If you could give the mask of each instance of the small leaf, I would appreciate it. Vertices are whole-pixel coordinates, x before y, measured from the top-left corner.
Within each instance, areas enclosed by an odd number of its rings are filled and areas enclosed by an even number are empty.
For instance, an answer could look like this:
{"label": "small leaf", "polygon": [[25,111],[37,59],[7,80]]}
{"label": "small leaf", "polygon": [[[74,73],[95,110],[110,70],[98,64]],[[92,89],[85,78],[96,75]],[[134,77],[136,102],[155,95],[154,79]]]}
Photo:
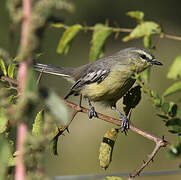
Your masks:
{"label": "small leaf", "polygon": [[173,95],[171,94],[173,94],[181,91],[181,81],[177,82],[173,84],[167,89],[166,90],[163,94],[163,96]]}
{"label": "small leaf", "polygon": [[160,114],[158,114],[156,115],[165,120],[167,120],[169,119],[168,116]]}
{"label": "small leaf", "polygon": [[0,107],[0,133],[1,133],[5,132],[7,128],[8,118],[6,113],[6,109],[2,107],[1,109]]}
{"label": "small leaf", "polygon": [[58,140],[63,133],[65,131],[58,128],[58,132],[50,142],[50,153],[51,151],[53,155],[58,155],[57,144],[58,146]]}
{"label": "small leaf", "polygon": [[0,59],[0,64],[1,70],[2,70],[4,75],[7,76],[7,72],[5,64],[3,60],[4,59]]}
{"label": "small leaf", "polygon": [[1,136],[0,137],[0,148],[1,146],[0,151],[0,179],[2,179],[2,180],[7,178],[6,174],[7,170],[8,162],[10,155],[10,148],[7,141]]}
{"label": "small leaf", "polygon": [[176,116],[178,107],[177,104],[176,104],[173,102],[164,102],[161,107],[162,111],[169,114],[169,116],[174,117]]}
{"label": "small leaf", "polygon": [[14,63],[10,63],[12,64],[9,64],[8,69],[8,76],[11,78],[13,78],[14,74],[14,72],[16,65]]}
{"label": "small leaf", "polygon": [[99,155],[100,167],[104,168],[104,169],[108,168],[108,167],[111,162],[112,158],[112,154],[115,142],[119,131],[117,129],[113,128],[111,130],[107,131],[103,138],[103,139],[101,143],[99,151]]}
{"label": "small leaf", "polygon": [[149,35],[145,35],[143,39],[144,47],[148,49],[151,49],[151,36]]}
{"label": "small leaf", "polygon": [[130,11],[125,14],[131,17],[136,19],[137,21],[138,19],[138,23],[139,22],[143,21],[144,15],[145,14],[141,11]]}
{"label": "small leaf", "polygon": [[142,78],[144,82],[148,83],[150,79],[151,72],[151,68],[147,68],[147,69],[143,71],[141,75],[142,75]]}
{"label": "small leaf", "polygon": [[164,101],[162,97],[159,96],[156,92],[152,91],[151,90],[151,95],[153,98],[153,105],[156,107],[161,107],[163,103],[163,101]]}
{"label": "small leaf", "polygon": [[181,77],[181,55],[177,56],[170,68],[168,73],[167,76],[168,78],[173,79],[177,79]]}
{"label": "small leaf", "polygon": [[39,112],[38,113],[34,121],[32,130],[32,134],[35,136],[41,135],[42,133],[43,122],[44,116],[44,110],[43,109]]}
{"label": "small leaf", "polygon": [[63,54],[61,53],[66,54],[67,54],[70,47],[70,44],[72,41],[82,28],[82,26],[78,24],[77,24],[75,25],[74,25],[68,28],[63,34],[63,35],[60,40],[58,45],[57,52],[58,53]]}
{"label": "small leaf", "polygon": [[40,94],[41,96],[45,102],[45,103],[49,109],[51,113],[55,118],[57,120],[58,126],[65,125],[66,125],[69,119],[68,112],[68,110],[66,106],[59,97],[56,93],[50,90],[48,90],[44,88],[45,89],[41,88],[43,89],[40,89]]}
{"label": "small leaf", "polygon": [[169,157],[174,159],[179,156],[181,155],[181,143],[180,143],[173,145],[169,147]]}
{"label": "small leaf", "polygon": [[106,25],[100,24],[96,24],[94,28],[95,28],[93,34],[93,36],[91,42],[91,47],[89,57],[90,62],[93,62],[99,58],[103,56],[103,52],[105,43],[107,39],[111,34],[112,33],[112,29],[109,27],[104,26]]}
{"label": "small leaf", "polygon": [[58,146],[58,141],[59,137],[57,137],[53,139],[50,144],[50,153],[51,151],[53,155],[58,155],[57,144]]}
{"label": "small leaf", "polygon": [[170,102],[169,112],[168,112],[171,117],[175,117],[177,114],[178,107],[177,104],[176,104],[172,102]]}
{"label": "small leaf", "polygon": [[161,33],[161,29],[159,25],[157,23],[150,21],[146,21],[136,26],[135,30],[134,28],[133,30],[129,35],[123,38],[124,43],[125,42],[129,40],[140,38],[145,36],[149,36],[153,34],[157,34]]}
{"label": "small leaf", "polygon": [[141,88],[140,86],[136,86],[132,88],[131,88],[123,98],[123,104],[126,105],[122,108],[127,116],[131,108],[135,108],[139,103],[141,99]]}
{"label": "small leaf", "polygon": [[30,95],[34,93],[35,94],[37,94],[38,88],[36,82],[37,82],[37,78],[35,73],[32,67],[29,67],[28,69],[26,81],[25,90],[26,94],[30,94]]}
{"label": "small leaf", "polygon": [[55,23],[50,25],[53,27],[56,28],[64,28],[66,26],[64,24],[60,23]]}
{"label": "small leaf", "polygon": [[166,122],[166,126],[168,127],[170,132],[173,133],[181,133],[181,119],[177,118],[172,118],[174,119],[170,119],[170,120]]}

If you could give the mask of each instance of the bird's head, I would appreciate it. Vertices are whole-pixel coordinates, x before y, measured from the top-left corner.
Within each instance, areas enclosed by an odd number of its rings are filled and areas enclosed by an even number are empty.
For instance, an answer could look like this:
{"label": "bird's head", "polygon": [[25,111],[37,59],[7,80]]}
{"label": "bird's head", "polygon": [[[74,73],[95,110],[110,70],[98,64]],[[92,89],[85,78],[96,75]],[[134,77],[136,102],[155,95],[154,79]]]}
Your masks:
{"label": "bird's head", "polygon": [[140,72],[151,66],[156,65],[162,65],[162,63],[156,60],[156,58],[147,50],[143,48],[138,48],[132,47],[134,48],[127,48],[126,51],[127,49],[127,54],[129,57],[129,63],[132,65],[136,72]]}

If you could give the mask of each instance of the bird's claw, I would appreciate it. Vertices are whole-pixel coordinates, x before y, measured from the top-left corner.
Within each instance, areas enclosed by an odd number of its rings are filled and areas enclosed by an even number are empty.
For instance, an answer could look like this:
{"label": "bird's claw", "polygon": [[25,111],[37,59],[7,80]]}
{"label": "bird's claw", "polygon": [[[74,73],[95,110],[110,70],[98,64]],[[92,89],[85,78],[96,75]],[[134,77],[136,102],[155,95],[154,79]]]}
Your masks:
{"label": "bird's claw", "polygon": [[94,106],[90,107],[89,118],[90,119],[92,119],[94,117],[98,117],[94,107],[92,107]]}
{"label": "bird's claw", "polygon": [[125,133],[126,135],[129,128],[129,121],[127,117],[126,116],[122,116],[124,117],[121,117],[122,122],[121,125],[121,131]]}

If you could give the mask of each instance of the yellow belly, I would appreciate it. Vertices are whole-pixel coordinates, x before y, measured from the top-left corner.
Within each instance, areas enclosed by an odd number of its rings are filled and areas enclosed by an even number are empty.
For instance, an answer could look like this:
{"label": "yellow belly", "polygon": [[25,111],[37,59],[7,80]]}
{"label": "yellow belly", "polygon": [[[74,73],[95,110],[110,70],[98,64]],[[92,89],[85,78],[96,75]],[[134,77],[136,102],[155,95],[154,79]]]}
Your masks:
{"label": "yellow belly", "polygon": [[130,88],[134,83],[134,80],[130,78],[131,75],[129,70],[128,72],[123,71],[118,70],[111,72],[102,82],[98,83],[93,83],[85,86],[81,91],[81,93],[85,96],[87,96],[90,100],[95,101],[116,101],[122,97]]}

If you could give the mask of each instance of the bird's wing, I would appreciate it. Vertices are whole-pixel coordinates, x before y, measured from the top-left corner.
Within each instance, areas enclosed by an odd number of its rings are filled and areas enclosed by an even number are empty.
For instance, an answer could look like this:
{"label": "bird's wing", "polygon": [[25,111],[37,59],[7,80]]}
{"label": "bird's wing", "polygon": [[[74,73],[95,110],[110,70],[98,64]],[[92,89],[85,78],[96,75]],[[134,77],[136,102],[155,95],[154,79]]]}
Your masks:
{"label": "bird's wing", "polygon": [[79,79],[75,82],[71,88],[69,93],[68,94],[65,98],[66,100],[70,95],[75,94],[77,93],[75,92],[79,92],[82,88],[83,87],[86,85],[93,83],[101,83],[108,75],[110,71],[110,70],[103,69],[96,67],[98,68],[93,69],[89,68],[91,69],[86,69],[86,70]]}
{"label": "bird's wing", "polygon": [[84,73],[82,77],[76,81],[74,85],[73,85],[71,89],[73,90],[77,90],[84,86],[85,85],[93,83],[99,83],[105,79],[108,75],[109,74],[109,70],[101,69],[94,71],[90,71],[86,73]]}

